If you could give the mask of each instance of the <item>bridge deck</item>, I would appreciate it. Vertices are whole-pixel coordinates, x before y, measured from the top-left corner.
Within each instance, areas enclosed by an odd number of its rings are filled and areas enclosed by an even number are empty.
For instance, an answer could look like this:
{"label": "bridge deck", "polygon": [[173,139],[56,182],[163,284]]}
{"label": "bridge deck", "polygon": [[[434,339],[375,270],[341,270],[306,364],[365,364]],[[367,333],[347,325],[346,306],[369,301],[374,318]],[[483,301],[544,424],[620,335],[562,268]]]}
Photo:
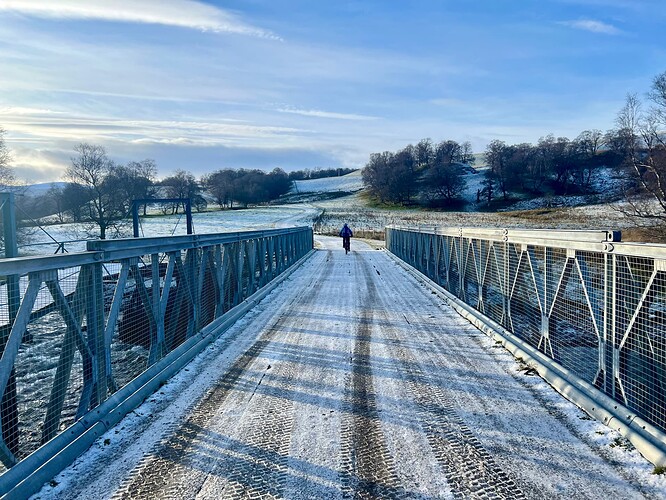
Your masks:
{"label": "bridge deck", "polygon": [[364,498],[546,498],[637,498],[656,495],[655,489],[618,462],[618,450],[599,444],[605,431],[552,392],[540,379],[520,371],[509,355],[446,306],[437,295],[403,271],[385,254],[353,240],[353,252],[346,257],[337,238],[320,238],[321,249],[285,283],[197,360],[182,374],[106,436],[74,466],[41,491],[40,497],[205,498],[241,497],[334,498],[353,496]]}

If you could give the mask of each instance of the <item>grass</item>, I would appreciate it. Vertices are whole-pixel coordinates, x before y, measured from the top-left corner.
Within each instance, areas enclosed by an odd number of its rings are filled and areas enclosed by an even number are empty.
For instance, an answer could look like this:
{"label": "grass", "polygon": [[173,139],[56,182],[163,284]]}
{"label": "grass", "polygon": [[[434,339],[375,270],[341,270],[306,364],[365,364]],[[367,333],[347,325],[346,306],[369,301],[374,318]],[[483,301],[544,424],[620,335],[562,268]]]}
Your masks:
{"label": "grass", "polygon": [[656,228],[634,227],[622,229],[622,241],[627,242],[659,243],[666,243],[666,232],[664,229]]}
{"label": "grass", "polygon": [[519,371],[528,376],[538,375],[538,373],[536,369],[528,364],[522,357],[517,357],[516,361],[518,365],[518,371]]}
{"label": "grass", "polygon": [[628,451],[633,451],[634,447],[631,442],[627,439],[623,437],[616,437],[610,445],[610,447],[614,448],[617,447],[624,449]]}
{"label": "grass", "polygon": [[370,195],[366,189],[360,192],[359,196],[368,208],[401,211],[399,210],[408,210],[417,208],[421,207],[415,203],[408,205],[396,203],[390,203],[382,202],[376,198]]}

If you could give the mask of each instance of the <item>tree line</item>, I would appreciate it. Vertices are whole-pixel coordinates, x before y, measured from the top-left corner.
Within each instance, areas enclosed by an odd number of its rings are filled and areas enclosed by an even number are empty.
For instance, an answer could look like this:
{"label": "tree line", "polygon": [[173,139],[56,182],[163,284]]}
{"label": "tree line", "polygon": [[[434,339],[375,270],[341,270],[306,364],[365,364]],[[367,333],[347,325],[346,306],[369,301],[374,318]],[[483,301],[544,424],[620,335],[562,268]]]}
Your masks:
{"label": "tree line", "polygon": [[[622,163],[622,154],[617,145],[617,129],[604,134],[598,130],[586,130],[573,140],[563,137],[555,138],[552,134],[539,139],[537,144],[524,143],[510,144],[500,140],[494,140],[489,143],[482,155],[487,167],[483,175],[482,188],[477,193],[477,202],[485,201],[489,203],[498,198],[505,200],[512,194],[523,193],[535,196],[546,194],[588,194],[593,192],[595,176],[601,166],[616,167]],[[430,139],[423,139],[415,146],[410,145],[395,153],[389,152],[372,154],[362,174],[366,187],[380,202],[404,204],[417,203],[440,206],[450,205],[457,201],[462,201],[470,174],[477,172],[473,167],[475,160],[469,141],[461,144],[452,140],[446,140],[434,145]]]}
{"label": "tree line", "polygon": [[[487,146],[482,156],[486,165],[481,186],[476,193],[476,202],[490,204],[495,200],[507,200],[517,194],[536,197],[548,194],[563,195],[592,193],[601,167],[613,168],[614,175],[624,180],[623,198],[628,204],[620,206],[627,214],[666,222],[666,72],[655,77],[645,103],[635,93],[627,96],[626,104],[618,114],[614,128],[604,132],[595,129],[582,131],[574,140],[549,134],[540,138],[536,144],[527,143],[509,144],[500,140],[493,140]],[[475,158],[471,153],[471,146],[467,141],[461,144],[452,140],[445,140],[435,144],[429,139],[424,139],[415,145],[409,145],[398,151],[372,154],[362,173],[364,184],[372,196],[381,203],[394,204],[423,204],[439,206],[451,206],[462,201]]]}
{"label": "tree line", "polygon": [[475,161],[470,142],[459,143],[452,140],[446,140],[434,145],[431,139],[423,139],[416,146],[410,145],[394,153],[388,151],[372,154],[362,173],[363,182],[369,193],[383,203],[411,204],[416,201],[426,201],[430,204],[448,204],[460,197],[466,187],[465,172]]}
{"label": "tree line", "polygon": [[[106,239],[110,233],[120,234],[128,223],[134,200],[156,200],[160,198],[189,199],[194,210],[201,211],[207,208],[208,203],[203,192],[208,191],[220,208],[233,208],[235,202],[244,206],[268,202],[290,191],[291,183],[287,174],[278,167],[269,173],[258,170],[232,169],[219,170],[204,176],[199,180],[190,172],[182,169],[161,180],[157,181],[157,166],[154,160],[131,161],[124,165],[115,163],[109,158],[105,148],[99,145],[84,143],[75,146],[75,154],[63,177],[66,183],[52,185],[46,195],[34,201],[30,211],[33,218],[54,213],[60,222],[72,221],[86,225],[90,234],[95,231],[101,239]],[[178,214],[185,203],[160,203],[162,213]],[[145,216],[148,203],[141,207]]]}
{"label": "tree line", "polygon": [[202,179],[202,184],[214,198],[219,207],[233,208],[234,201],[247,207],[250,204],[257,204],[271,201],[288,192],[291,186],[291,181],[288,175],[281,168],[275,168],[269,173],[256,169],[252,170],[242,169],[222,169],[206,175]]}

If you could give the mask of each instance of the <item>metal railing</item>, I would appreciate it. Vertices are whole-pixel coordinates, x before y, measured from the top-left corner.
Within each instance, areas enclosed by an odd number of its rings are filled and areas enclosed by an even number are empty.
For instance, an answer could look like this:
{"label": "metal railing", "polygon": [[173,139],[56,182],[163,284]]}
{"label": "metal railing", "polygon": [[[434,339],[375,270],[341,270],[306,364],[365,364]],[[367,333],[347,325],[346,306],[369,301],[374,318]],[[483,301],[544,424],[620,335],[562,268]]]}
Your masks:
{"label": "metal railing", "polygon": [[544,372],[557,373],[557,380],[566,382],[558,389],[566,395],[573,390],[587,401],[584,408],[624,432],[637,443],[649,441],[648,451],[642,450],[648,458],[663,465],[666,460],[666,301],[666,245],[621,243],[619,231],[566,231],[388,226],[386,230],[386,247],[393,254],[438,284],[467,316],[510,340],[520,353],[526,353],[547,368]]}
{"label": "metal railing", "polygon": [[100,407],[120,391],[181,347],[196,335],[210,335],[224,316],[306,255],[313,247],[312,228],[301,227],[290,229],[118,240],[88,241],[86,252],[51,256],[0,260],[0,277],[18,277],[20,293],[8,296],[6,282],[0,286],[0,403],[0,473],[5,471]]}

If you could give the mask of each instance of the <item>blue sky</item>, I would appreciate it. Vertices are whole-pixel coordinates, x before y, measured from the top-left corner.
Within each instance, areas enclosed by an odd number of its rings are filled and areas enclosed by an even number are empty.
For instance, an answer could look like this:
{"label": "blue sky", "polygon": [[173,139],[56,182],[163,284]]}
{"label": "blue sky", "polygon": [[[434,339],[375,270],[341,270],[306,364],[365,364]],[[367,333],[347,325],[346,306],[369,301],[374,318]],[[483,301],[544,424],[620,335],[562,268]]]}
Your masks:
{"label": "blue sky", "polygon": [[534,142],[547,133],[573,138],[584,129],[609,129],[628,92],[645,93],[655,75],[666,71],[666,11],[661,0],[628,0],[324,1],[250,0],[240,1],[148,0],[0,0],[0,121],[19,176],[31,182],[59,181],[77,142],[103,144],[116,162],[155,158],[161,178],[182,167],[198,176],[223,167],[271,168],[362,167],[372,151],[395,150],[425,137],[470,141],[475,151],[482,151],[489,141]]}

